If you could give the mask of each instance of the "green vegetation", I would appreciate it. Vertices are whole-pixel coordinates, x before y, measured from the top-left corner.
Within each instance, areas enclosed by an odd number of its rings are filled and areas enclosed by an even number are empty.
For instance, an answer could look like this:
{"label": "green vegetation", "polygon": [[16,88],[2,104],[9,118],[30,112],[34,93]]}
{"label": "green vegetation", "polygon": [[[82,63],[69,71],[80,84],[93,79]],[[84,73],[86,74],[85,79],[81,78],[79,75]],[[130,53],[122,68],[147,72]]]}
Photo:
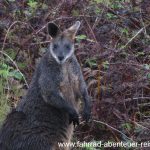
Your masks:
{"label": "green vegetation", "polygon": [[[4,60],[6,61],[2,60],[0,62],[0,127],[7,114],[11,109],[11,107],[15,105],[15,104],[19,99],[19,97],[23,95],[21,88],[22,88],[21,85],[20,81],[23,79],[21,74],[17,70],[10,66],[6,64],[7,60],[6,62],[7,59]],[[13,100],[15,101],[12,101]]]}
{"label": "green vegetation", "polygon": [[10,105],[8,103],[9,99],[7,94],[9,94],[5,91],[4,87],[6,86],[6,81],[4,79],[0,78],[0,127],[2,123],[5,118],[7,113],[8,113],[10,109]]}

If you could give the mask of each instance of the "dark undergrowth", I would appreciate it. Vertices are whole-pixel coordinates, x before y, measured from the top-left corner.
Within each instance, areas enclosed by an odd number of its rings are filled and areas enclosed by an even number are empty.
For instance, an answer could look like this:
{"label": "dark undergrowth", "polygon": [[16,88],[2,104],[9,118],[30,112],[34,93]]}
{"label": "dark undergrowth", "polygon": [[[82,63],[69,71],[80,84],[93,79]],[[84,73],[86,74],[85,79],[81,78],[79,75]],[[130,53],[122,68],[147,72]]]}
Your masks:
{"label": "dark undergrowth", "polygon": [[[47,48],[50,38],[47,33],[46,26],[48,22],[54,22],[63,29],[68,27],[78,20],[81,20],[81,26],[76,39],[76,55],[81,65],[88,88],[89,93],[92,98],[92,120],[87,124],[81,121],[80,126],[76,128],[73,141],[102,142],[110,141],[113,142],[145,142],[150,140],[150,0],[110,0],[106,1],[100,0],[67,0],[63,1],[55,0],[1,0],[0,3],[0,122],[1,124],[11,107],[15,107],[20,98],[25,94],[31,79],[36,64]],[[121,150],[130,149],[142,149],[140,148],[123,148],[122,146]],[[93,147],[83,148],[86,150],[93,150]],[[96,148],[100,150],[107,148]]]}

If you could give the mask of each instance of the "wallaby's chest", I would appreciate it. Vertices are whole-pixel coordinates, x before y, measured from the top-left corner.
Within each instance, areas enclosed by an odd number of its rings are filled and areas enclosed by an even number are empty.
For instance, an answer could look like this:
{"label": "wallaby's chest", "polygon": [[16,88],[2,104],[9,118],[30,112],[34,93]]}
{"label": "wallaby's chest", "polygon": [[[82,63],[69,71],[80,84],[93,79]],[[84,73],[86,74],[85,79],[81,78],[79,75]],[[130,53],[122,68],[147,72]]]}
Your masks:
{"label": "wallaby's chest", "polygon": [[79,90],[79,77],[75,72],[73,69],[73,66],[70,64],[65,65],[62,69],[62,75],[61,73],[62,79],[60,83],[60,91],[63,96],[66,100],[71,102],[73,105],[77,105],[76,104],[78,100]]}

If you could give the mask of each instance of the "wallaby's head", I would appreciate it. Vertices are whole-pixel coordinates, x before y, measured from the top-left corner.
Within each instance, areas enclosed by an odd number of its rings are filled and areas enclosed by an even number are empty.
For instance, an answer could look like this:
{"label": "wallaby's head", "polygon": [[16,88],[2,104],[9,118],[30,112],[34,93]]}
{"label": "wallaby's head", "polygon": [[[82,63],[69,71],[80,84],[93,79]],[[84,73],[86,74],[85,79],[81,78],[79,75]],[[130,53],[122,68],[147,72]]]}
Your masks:
{"label": "wallaby's head", "polygon": [[76,23],[69,28],[62,32],[60,30],[58,26],[57,25],[53,23],[49,23],[48,26],[48,32],[51,37],[52,37],[52,41],[50,45],[50,47],[49,49],[52,56],[57,62],[57,63],[62,64],[68,59],[71,57],[74,52],[74,42],[75,36],[77,32],[78,28],[79,30],[80,23],[78,20]]}

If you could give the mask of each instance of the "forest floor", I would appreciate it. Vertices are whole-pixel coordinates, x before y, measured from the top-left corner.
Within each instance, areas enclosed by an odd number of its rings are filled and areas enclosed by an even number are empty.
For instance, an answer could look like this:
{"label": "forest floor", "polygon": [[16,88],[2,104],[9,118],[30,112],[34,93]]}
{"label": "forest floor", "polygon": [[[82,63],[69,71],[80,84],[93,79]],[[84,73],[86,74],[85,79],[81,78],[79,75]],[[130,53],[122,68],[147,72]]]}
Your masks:
{"label": "forest floor", "polygon": [[[46,50],[50,41],[50,37],[48,36],[46,26],[48,22],[54,22],[59,25],[61,29],[69,27],[77,20],[81,21],[81,26],[77,35],[75,48],[77,57],[80,63],[88,88],[89,93],[92,99],[92,120],[87,124],[81,120],[81,125],[76,128],[73,141],[92,141],[97,142],[102,141],[121,142],[143,142],[150,141],[150,0],[110,0],[106,1],[100,0],[67,0],[63,1],[57,0],[1,0],[0,3],[0,124],[2,123],[6,115],[10,110],[11,107],[15,107],[17,103],[26,92],[27,86],[30,82],[37,62]],[[94,150],[92,146],[83,150]],[[133,148],[117,148],[123,150]],[[132,149],[145,149],[140,147]],[[99,150],[105,149],[102,146]]]}

